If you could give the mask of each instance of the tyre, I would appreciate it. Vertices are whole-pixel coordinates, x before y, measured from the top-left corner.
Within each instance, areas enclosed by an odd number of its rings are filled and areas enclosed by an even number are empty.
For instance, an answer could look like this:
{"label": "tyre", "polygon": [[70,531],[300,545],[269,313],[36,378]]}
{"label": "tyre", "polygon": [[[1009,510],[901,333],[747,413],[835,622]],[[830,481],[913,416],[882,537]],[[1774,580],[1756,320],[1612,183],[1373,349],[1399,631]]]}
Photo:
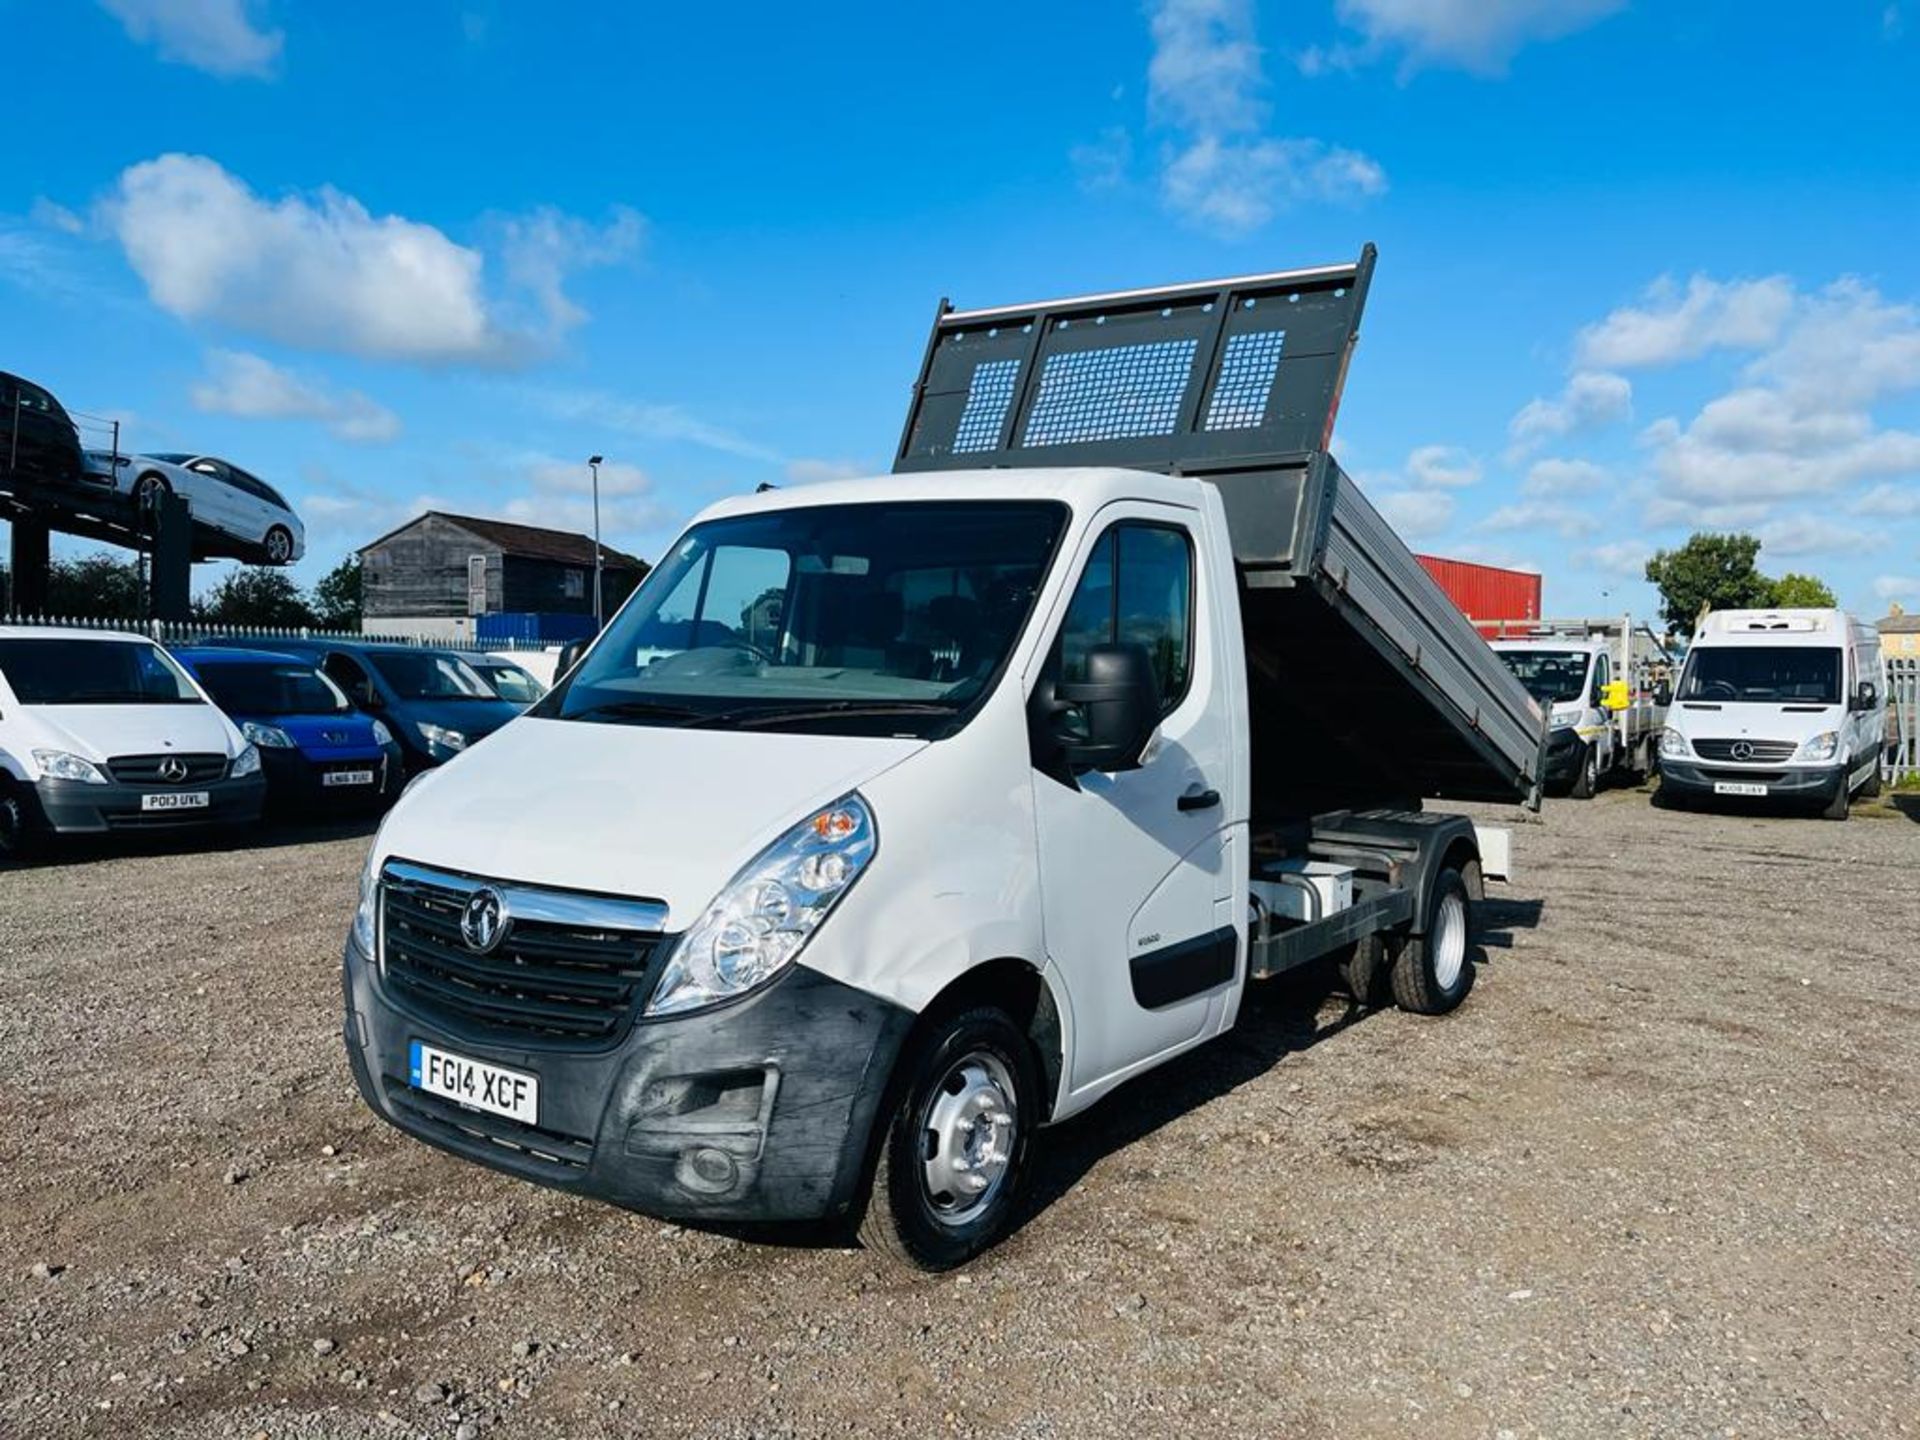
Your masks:
{"label": "tyre", "polygon": [[1598,746],[1589,744],[1586,748],[1579,771],[1568,793],[1573,798],[1582,800],[1591,799],[1600,786]]}
{"label": "tyre", "polygon": [[902,1061],[903,1069],[884,1122],[866,1210],[858,1230],[863,1245],[896,1263],[928,1272],[956,1267],[993,1244],[1008,1229],[1027,1167],[1031,1133],[1041,1113],[1038,1073],[1026,1038],[1002,1009],[976,1006],[936,1021]]}
{"label": "tyre", "polygon": [[1843,766],[1835,787],[1835,791],[1820,812],[1823,818],[1836,821],[1845,821],[1849,818],[1851,796],[1848,784],[1848,775]]}
{"label": "tyre", "polygon": [[0,862],[22,862],[32,859],[39,846],[40,835],[31,800],[16,782],[0,776]]}
{"label": "tyre", "polygon": [[284,527],[276,525],[267,532],[263,546],[263,552],[266,563],[277,566],[282,566],[290,563],[293,552],[293,539],[291,533]]}
{"label": "tyre", "polygon": [[1447,868],[1436,877],[1429,900],[1424,934],[1406,937],[1398,947],[1390,974],[1393,1000],[1404,1010],[1423,1015],[1442,1015],[1457,1007],[1470,991],[1474,977],[1472,950],[1472,906],[1464,876],[1457,869]]}
{"label": "tyre", "polygon": [[1388,996],[1388,960],[1383,938],[1377,933],[1365,937],[1337,953],[1335,959],[1337,970],[1344,989],[1355,1002],[1365,1007],[1376,1007],[1386,1003]]}
{"label": "tyre", "polygon": [[167,480],[157,472],[147,472],[136,479],[132,495],[142,508],[154,508],[164,496],[171,494],[171,487]]}
{"label": "tyre", "polygon": [[1876,799],[1882,794],[1883,784],[1879,755],[1877,754],[1868,778],[1859,791],[1859,797],[1863,799]]}

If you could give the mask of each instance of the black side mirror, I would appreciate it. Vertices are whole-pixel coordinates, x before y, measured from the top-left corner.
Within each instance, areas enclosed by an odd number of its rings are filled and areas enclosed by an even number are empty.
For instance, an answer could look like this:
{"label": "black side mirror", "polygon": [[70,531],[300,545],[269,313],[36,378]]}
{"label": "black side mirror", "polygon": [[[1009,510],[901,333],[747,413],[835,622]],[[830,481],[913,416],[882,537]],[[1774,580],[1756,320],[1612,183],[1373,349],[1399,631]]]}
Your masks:
{"label": "black side mirror", "polygon": [[1054,682],[1046,717],[1048,735],[1065,770],[1075,774],[1091,771],[1115,772],[1137,768],[1143,751],[1160,721],[1161,707],[1157,680],[1147,648],[1134,643],[1097,646],[1088,652],[1084,679]]}
{"label": "black side mirror", "polygon": [[590,643],[584,639],[577,639],[565,643],[560,650],[555,675],[557,679],[567,674],[575,665]]}
{"label": "black side mirror", "polygon": [[1865,712],[1873,709],[1877,703],[1878,693],[1876,685],[1871,681],[1862,681],[1858,684],[1851,708],[1858,712]]}
{"label": "black side mirror", "polygon": [[1673,700],[1673,688],[1671,682],[1663,679],[1657,683],[1654,692],[1654,697],[1656,705],[1663,707],[1671,705]]}

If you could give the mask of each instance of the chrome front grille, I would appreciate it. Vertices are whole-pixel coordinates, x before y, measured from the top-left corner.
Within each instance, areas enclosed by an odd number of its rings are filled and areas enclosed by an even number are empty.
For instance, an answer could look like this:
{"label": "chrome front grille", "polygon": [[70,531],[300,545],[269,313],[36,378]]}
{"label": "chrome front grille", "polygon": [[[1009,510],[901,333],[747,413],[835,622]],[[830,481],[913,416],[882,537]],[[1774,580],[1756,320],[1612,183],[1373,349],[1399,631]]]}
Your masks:
{"label": "chrome front grille", "polygon": [[[389,861],[381,875],[381,970],[394,997],[424,1018],[474,1039],[516,1043],[539,1041],[593,1045],[618,1039],[652,986],[663,954],[664,905],[653,901],[618,899],[516,885],[439,871],[401,861]],[[470,904],[489,893],[497,901],[500,933],[491,945],[476,944],[461,924]]]}
{"label": "chrome front grille", "polygon": [[1778,764],[1791,759],[1798,748],[1795,742],[1787,741],[1732,739],[1696,739],[1691,742],[1695,753],[1702,759],[1719,762]]}
{"label": "chrome front grille", "polygon": [[183,785],[210,783],[224,778],[228,758],[219,754],[181,754],[167,753],[113,757],[106,764],[112,780],[121,784],[160,788]]}

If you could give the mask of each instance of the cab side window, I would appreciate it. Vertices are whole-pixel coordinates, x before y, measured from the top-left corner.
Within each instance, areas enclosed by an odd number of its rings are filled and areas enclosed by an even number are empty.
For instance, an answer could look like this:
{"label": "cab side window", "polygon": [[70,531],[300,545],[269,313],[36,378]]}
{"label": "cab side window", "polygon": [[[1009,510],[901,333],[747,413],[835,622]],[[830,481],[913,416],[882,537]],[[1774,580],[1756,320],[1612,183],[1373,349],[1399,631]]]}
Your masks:
{"label": "cab side window", "polygon": [[1604,651],[1596,656],[1594,675],[1594,693],[1596,697],[1604,694],[1605,688],[1612,680],[1610,658]]}
{"label": "cab side window", "polygon": [[1099,539],[1070,601],[1058,642],[1060,677],[1068,681],[1085,680],[1088,654],[1096,646],[1119,643],[1144,645],[1152,661],[1161,694],[1163,714],[1171,712],[1185,696],[1191,670],[1193,561],[1186,533],[1170,526],[1131,521],[1114,525]]}
{"label": "cab side window", "polygon": [[343,654],[336,653],[326,656],[321,668],[324,674],[344,692],[356,707],[367,708],[376,703],[372,681],[356,661]]}

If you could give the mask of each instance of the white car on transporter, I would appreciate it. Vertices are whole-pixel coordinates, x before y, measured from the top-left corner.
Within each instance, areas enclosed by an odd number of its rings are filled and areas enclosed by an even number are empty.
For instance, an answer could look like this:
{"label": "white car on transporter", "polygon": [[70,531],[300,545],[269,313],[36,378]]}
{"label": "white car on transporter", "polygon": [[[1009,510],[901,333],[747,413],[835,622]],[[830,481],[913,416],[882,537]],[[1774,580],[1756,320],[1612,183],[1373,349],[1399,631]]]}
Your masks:
{"label": "white car on transporter", "polygon": [[304,556],[304,524],[278,490],[238,466],[215,456],[175,452],[115,456],[108,452],[95,450],[86,452],[86,470],[91,479],[111,478],[115,490],[139,500],[168,492],[185,500],[196,528],[211,553],[276,566],[292,564]]}

